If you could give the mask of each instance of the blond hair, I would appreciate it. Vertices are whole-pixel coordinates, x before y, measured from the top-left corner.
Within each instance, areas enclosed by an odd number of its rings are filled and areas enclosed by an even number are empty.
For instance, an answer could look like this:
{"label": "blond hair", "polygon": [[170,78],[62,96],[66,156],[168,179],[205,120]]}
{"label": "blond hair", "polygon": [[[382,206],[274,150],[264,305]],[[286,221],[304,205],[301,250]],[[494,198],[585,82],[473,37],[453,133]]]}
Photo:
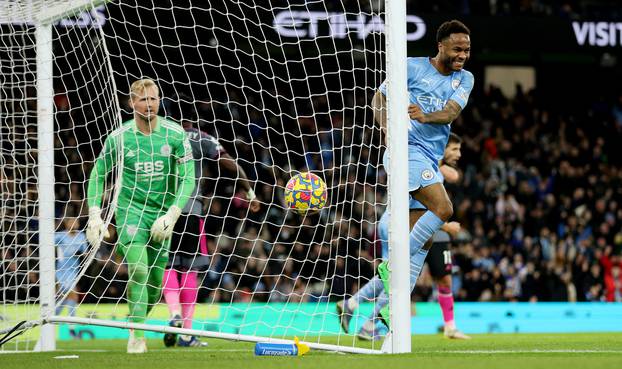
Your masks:
{"label": "blond hair", "polygon": [[130,88],[130,98],[133,99],[137,96],[138,96],[142,93],[144,93],[145,89],[152,87],[156,87],[159,93],[159,89],[154,80],[147,78],[144,79],[136,80],[137,81],[133,82]]}

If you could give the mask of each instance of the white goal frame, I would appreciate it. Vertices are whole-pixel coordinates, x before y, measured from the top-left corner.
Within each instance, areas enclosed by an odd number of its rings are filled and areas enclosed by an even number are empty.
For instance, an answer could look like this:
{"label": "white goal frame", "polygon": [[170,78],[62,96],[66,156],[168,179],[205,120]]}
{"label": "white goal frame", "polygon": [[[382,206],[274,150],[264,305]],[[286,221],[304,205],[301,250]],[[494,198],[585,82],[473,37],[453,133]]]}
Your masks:
{"label": "white goal frame", "polygon": [[[37,101],[38,175],[39,208],[40,292],[40,320],[26,323],[26,328],[41,324],[39,341],[34,349],[38,351],[54,351],[56,347],[56,332],[54,324],[67,323],[108,326],[174,333],[253,342],[266,341],[291,343],[287,340],[232,334],[123,322],[115,322],[86,318],[54,316],[55,305],[54,186],[54,136],[52,23],[90,8],[103,4],[107,0],[61,0],[54,6],[47,6],[37,14],[24,14],[24,19],[11,19],[10,22],[23,22],[34,23],[36,27]],[[395,353],[411,353],[410,277],[408,225],[408,184],[406,175],[389,175],[389,210],[391,214],[390,233],[390,269],[392,273],[391,283],[390,306],[392,323],[390,344],[383,348],[382,352]],[[385,0],[386,19],[385,23],[387,79],[387,107],[388,129],[387,145],[391,157],[389,173],[407,173],[407,125],[402,123],[407,119],[406,68],[406,0]],[[382,351],[351,347],[305,342],[309,347],[322,350],[369,354],[376,354]]]}

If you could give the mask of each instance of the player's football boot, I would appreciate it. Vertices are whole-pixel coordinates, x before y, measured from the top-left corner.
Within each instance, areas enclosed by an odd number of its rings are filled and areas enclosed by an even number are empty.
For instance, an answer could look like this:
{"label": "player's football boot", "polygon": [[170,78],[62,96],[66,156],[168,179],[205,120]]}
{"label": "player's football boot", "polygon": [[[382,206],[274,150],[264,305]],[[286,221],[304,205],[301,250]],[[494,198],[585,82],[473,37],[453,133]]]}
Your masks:
{"label": "player's football boot", "polygon": [[[166,347],[170,347],[175,346],[176,343],[178,338],[176,333],[165,333],[163,339],[164,344]],[[181,317],[180,315],[176,315],[170,320],[169,325],[171,327],[175,327],[180,328],[183,326],[183,322]]]}
{"label": "player's football boot", "polygon": [[340,321],[341,326],[345,333],[349,333],[349,327],[350,321],[353,315],[353,311],[349,307],[346,299],[337,302],[336,307],[337,311]]}
{"label": "player's football boot", "polygon": [[[383,283],[385,293],[389,296],[390,289],[390,285],[389,281],[390,277],[390,272],[388,268],[388,263],[385,261],[378,265],[377,271],[380,278]],[[389,305],[386,305],[380,310],[379,317],[383,324],[388,328],[390,328],[390,316]]]}
{"label": "player's football boot", "polygon": [[205,347],[209,345],[207,344],[209,343],[200,341],[196,336],[184,336],[182,335],[178,337],[177,346],[182,347]]}
{"label": "player's football boot", "polygon": [[382,308],[379,313],[379,317],[381,322],[385,325],[387,329],[390,329],[390,313],[389,306],[388,304]]}
{"label": "player's football boot", "polygon": [[471,339],[471,337],[465,334],[456,328],[451,328],[445,327],[444,330],[444,336],[449,339]]}
{"label": "player's football boot", "polygon": [[139,354],[146,353],[147,351],[146,341],[144,337],[142,338],[138,338],[130,337],[129,341],[128,339],[127,352],[129,354]]}
{"label": "player's football boot", "polygon": [[390,282],[389,284],[390,276],[390,272],[388,268],[388,262],[384,261],[378,265],[377,271],[380,278],[383,284],[384,288],[384,290],[388,297],[390,290]]}
{"label": "player's football boot", "polygon": [[387,332],[385,328],[380,328],[373,323],[369,322],[362,326],[357,335],[358,339],[369,341],[376,341],[382,339]]}

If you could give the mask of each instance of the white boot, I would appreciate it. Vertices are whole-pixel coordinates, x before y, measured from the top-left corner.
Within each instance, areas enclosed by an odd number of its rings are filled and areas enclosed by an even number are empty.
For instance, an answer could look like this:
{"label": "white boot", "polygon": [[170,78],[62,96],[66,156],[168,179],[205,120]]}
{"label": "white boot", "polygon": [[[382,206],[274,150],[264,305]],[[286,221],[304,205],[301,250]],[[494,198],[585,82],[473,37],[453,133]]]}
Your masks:
{"label": "white boot", "polygon": [[147,350],[146,341],[144,337],[140,338],[135,338],[134,331],[135,330],[131,329],[128,341],[127,348],[127,353],[130,354],[139,354],[147,352]]}

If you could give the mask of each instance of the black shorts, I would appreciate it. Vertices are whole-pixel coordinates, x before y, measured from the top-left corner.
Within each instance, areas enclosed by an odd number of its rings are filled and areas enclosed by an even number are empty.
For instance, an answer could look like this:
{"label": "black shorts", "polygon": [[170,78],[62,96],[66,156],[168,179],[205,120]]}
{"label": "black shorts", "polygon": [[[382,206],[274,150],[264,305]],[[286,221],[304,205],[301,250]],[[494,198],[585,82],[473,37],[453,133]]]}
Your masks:
{"label": "black shorts", "polygon": [[172,237],[169,258],[166,268],[168,269],[187,270],[204,271],[208,269],[210,260],[208,255],[207,244],[207,240],[203,228],[203,218],[195,215],[181,215],[175,225]]}
{"label": "black shorts", "polygon": [[452,262],[450,250],[450,242],[435,242],[429,251],[426,260],[428,264],[432,277],[436,278],[440,278],[445,276],[451,274],[452,268]]}

